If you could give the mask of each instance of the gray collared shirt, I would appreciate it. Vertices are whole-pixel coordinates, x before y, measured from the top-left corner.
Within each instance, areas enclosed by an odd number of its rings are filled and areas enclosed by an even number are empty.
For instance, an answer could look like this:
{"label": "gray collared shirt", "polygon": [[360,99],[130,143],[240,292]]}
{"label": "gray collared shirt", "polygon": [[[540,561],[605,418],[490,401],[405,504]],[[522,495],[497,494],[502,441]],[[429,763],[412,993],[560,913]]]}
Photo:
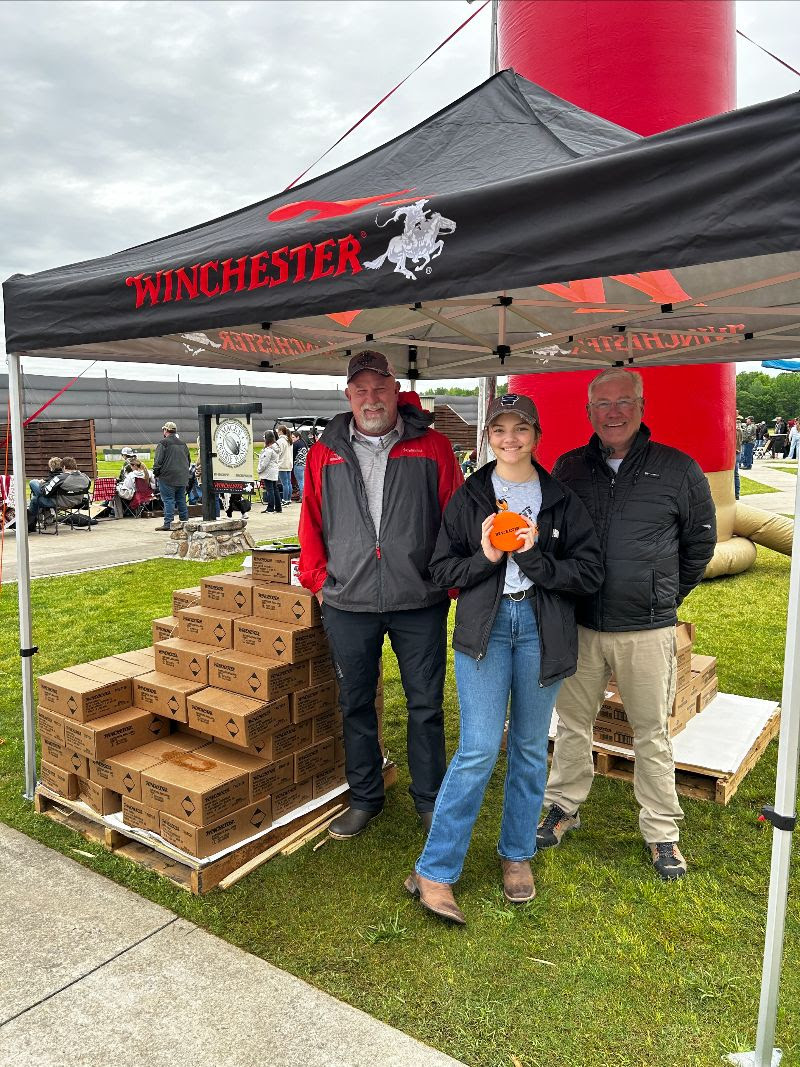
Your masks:
{"label": "gray collared shirt", "polygon": [[349,429],[349,436],[359,463],[366,492],[369,512],[372,517],[377,537],[379,537],[382,512],[383,490],[389,452],[395,443],[402,438],[404,429],[402,418],[398,415],[395,426],[380,437],[367,437],[356,428],[355,420],[351,418]]}

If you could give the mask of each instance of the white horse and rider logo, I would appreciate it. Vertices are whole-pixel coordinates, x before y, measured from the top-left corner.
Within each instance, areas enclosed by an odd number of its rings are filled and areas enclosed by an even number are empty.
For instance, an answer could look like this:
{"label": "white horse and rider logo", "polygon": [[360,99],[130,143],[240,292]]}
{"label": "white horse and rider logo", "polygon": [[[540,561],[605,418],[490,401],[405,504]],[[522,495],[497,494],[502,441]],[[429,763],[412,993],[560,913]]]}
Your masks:
{"label": "white horse and rider logo", "polygon": [[391,222],[397,222],[401,217],[405,218],[403,233],[391,239],[385,253],[376,259],[362,264],[368,269],[379,269],[388,261],[395,264],[394,272],[403,274],[407,279],[416,280],[418,276],[406,265],[409,260],[417,271],[424,269],[430,274],[429,262],[441,255],[445,244],[439,235],[455,233],[456,223],[438,213],[424,210],[428,200],[422,199],[410,205],[397,208],[383,225],[375,221],[381,229]]}

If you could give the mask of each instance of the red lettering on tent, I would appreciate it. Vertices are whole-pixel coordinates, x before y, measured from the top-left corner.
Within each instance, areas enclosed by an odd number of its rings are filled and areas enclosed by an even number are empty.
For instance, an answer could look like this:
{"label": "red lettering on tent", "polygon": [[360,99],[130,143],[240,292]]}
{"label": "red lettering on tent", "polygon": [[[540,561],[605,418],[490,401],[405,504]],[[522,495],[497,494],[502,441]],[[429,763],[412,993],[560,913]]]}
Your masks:
{"label": "red lettering on tent", "polygon": [[220,287],[220,293],[227,293],[235,286],[236,291],[240,291],[245,288],[246,280],[245,276],[247,263],[249,257],[243,256],[235,260],[229,259],[222,262],[222,268],[223,272],[222,283]]}
{"label": "red lettering on tent", "polygon": [[142,274],[126,278],[126,285],[130,287],[135,286],[136,292],[136,302],[135,306],[137,309],[141,307],[145,301],[145,299],[149,299],[150,305],[154,307],[158,300],[162,277],[162,271],[157,271],[155,279],[150,275],[146,275]]}
{"label": "red lettering on tent", "polygon": [[314,250],[314,244],[307,243],[290,250],[290,258],[295,261],[296,270],[293,284],[305,279],[306,273],[306,264],[308,252]]}
{"label": "red lettering on tent", "polygon": [[198,277],[199,265],[194,265],[188,269],[192,272],[191,277],[185,268],[178,268],[176,272],[176,280],[177,284],[175,300],[180,301],[183,297],[183,288],[190,300],[197,297],[199,293],[199,281]]}
{"label": "red lettering on tent", "polygon": [[283,284],[288,280],[289,272],[289,265],[287,259],[289,252],[288,246],[284,246],[272,253],[272,265],[278,269],[278,276],[270,281],[272,286]]}
{"label": "red lettering on tent", "polygon": [[362,269],[358,256],[361,249],[361,243],[351,234],[343,238],[339,239],[339,259],[336,271],[336,276],[341,275],[349,267],[353,274],[359,273]]}
{"label": "red lettering on tent", "polygon": [[216,296],[219,291],[219,286],[217,283],[212,289],[209,280],[209,274],[212,268],[215,272],[218,268],[218,261],[211,261],[202,265],[200,269],[200,290],[205,296],[210,297]]}
{"label": "red lettering on tent", "polygon": [[333,274],[335,269],[332,263],[333,253],[333,249],[336,243],[333,239],[327,239],[316,245],[314,251],[314,264],[313,271],[309,280],[315,280]]}

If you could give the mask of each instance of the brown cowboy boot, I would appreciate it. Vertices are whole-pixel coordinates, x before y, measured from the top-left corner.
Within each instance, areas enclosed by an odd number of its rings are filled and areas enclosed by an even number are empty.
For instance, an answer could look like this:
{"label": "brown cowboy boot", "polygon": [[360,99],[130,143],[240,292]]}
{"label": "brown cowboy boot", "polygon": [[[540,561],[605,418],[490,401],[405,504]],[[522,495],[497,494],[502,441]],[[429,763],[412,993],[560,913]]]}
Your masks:
{"label": "brown cowboy boot", "polygon": [[505,899],[511,903],[524,903],[533,899],[537,895],[529,861],[515,861],[502,858],[501,862],[503,879],[503,890]]}
{"label": "brown cowboy boot", "polygon": [[430,880],[425,878],[414,872],[404,881],[404,886],[409,893],[419,898],[421,905],[441,919],[460,925],[466,925],[466,918],[459,908],[454,898],[451,885]]}

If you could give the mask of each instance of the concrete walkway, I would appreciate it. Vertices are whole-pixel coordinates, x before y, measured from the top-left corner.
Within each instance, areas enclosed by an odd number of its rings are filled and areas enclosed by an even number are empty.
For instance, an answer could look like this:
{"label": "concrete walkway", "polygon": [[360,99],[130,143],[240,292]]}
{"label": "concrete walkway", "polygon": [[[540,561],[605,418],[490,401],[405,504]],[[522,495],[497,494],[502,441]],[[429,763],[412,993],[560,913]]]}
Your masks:
{"label": "concrete walkway", "polygon": [[145,1063],[150,1067],[291,1067],[459,1067],[459,1063],[220,939],[0,823],[0,1067],[115,1067]]}
{"label": "concrete walkway", "polygon": [[[58,534],[32,534],[29,539],[31,576],[37,578],[129,563],[162,556],[169,534],[154,529],[164,521],[160,518],[100,520],[96,526],[80,529],[61,526]],[[296,537],[300,505],[293,502],[281,515],[263,514],[257,504],[248,515],[248,530],[257,543],[279,537]],[[16,535],[11,531],[6,531],[3,555],[3,582],[16,581],[17,572],[16,553]]]}
{"label": "concrete walkway", "polygon": [[774,488],[778,492],[752,495],[741,495],[741,501],[751,506],[782,515],[793,515],[795,511],[796,475],[777,469],[781,467],[795,467],[797,462],[786,460],[754,460],[753,469],[740,471],[740,475]]}

